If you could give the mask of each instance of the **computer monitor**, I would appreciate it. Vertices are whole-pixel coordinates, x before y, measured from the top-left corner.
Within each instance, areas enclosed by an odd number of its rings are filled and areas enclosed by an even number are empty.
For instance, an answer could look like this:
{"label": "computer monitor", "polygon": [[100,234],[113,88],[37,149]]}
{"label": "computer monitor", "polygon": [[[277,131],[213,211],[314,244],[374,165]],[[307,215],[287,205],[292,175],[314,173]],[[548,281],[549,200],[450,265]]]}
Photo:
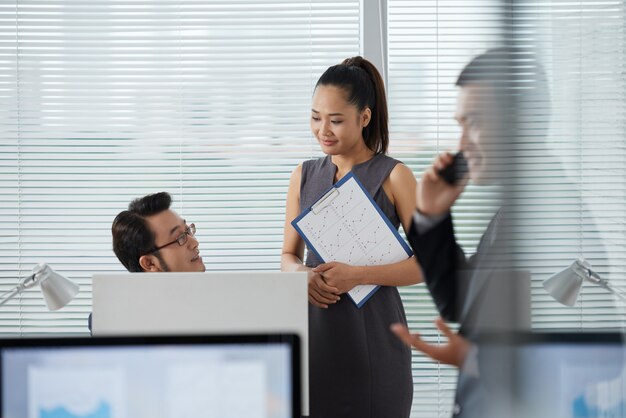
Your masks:
{"label": "computer monitor", "polygon": [[0,340],[0,410],[2,418],[203,418],[207,417],[232,418],[300,418],[300,361],[299,338],[295,335],[232,335],[227,336],[130,337],[58,338],[16,339]]}
{"label": "computer monitor", "polygon": [[463,368],[460,381],[469,380],[471,372],[476,376],[471,384],[474,390],[479,389],[484,395],[482,406],[490,412],[480,412],[481,417],[498,417],[504,415],[513,418],[531,417],[536,418],[596,418],[603,417],[626,418],[626,350],[623,333],[617,332],[582,332],[572,333],[550,332],[535,332],[482,336],[478,343],[478,367]]}
{"label": "computer monitor", "polygon": [[226,334],[243,334],[258,333],[262,334],[293,333],[299,335],[301,340],[302,400],[302,413],[308,416],[308,284],[306,272],[234,271],[230,272],[184,273],[133,273],[93,274],[93,311],[92,332],[96,336],[145,335]]}

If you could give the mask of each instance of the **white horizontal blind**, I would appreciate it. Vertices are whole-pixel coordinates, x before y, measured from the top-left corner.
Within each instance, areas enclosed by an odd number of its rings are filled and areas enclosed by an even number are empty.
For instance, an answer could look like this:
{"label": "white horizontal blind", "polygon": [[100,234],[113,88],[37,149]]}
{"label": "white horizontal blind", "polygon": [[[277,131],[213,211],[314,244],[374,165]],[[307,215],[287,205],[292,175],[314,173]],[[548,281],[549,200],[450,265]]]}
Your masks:
{"label": "white horizontal blind", "polygon": [[115,215],[135,197],[166,190],[174,196],[174,209],[197,226],[202,255],[209,270],[240,269],[279,269],[285,199],[290,173],[299,162],[319,152],[309,133],[308,119],[313,84],[325,68],[359,52],[359,0],[306,1],[260,0],[197,1],[123,0],[116,1],[29,0],[0,3],[0,209],[0,291],[13,287],[38,262],[43,261],[82,286],[78,299],[57,313],[47,313],[38,289],[28,292],[0,310],[0,334],[36,334],[49,332],[86,333],[86,319],[91,305],[91,274],[124,270],[111,251],[110,225]]}
{"label": "white horizontal blind", "polygon": [[[390,110],[390,153],[411,167],[418,178],[439,152],[457,149],[460,131],[454,119],[456,104],[456,80],[459,73],[472,57],[500,43],[504,30],[500,0],[469,1],[465,0],[434,0],[430,1],[388,0],[388,91]],[[413,353],[414,393],[413,417],[448,417],[452,415],[453,397],[456,382],[456,370],[434,362],[422,354]],[[454,209],[455,228],[459,242],[469,254],[473,252],[487,224],[499,206],[490,188],[469,186]],[[431,297],[424,285],[401,289],[410,327],[432,343],[444,341],[432,321],[438,316]]]}
{"label": "white horizontal blind", "polygon": [[[438,152],[457,148],[460,132],[453,118],[456,106],[457,89],[454,84],[460,71],[475,56],[493,47],[507,46],[518,48],[523,54],[512,61],[519,82],[528,83],[538,77],[534,59],[545,68],[551,99],[527,97],[518,116],[519,132],[516,136],[514,165],[518,177],[509,182],[511,200],[507,202],[515,214],[516,228],[511,244],[516,264],[532,273],[532,324],[534,328],[550,329],[617,328],[623,323],[624,309],[604,290],[585,284],[577,308],[566,308],[551,300],[542,287],[543,281],[581,256],[587,258],[597,272],[615,285],[624,286],[626,277],[623,254],[626,242],[625,216],[626,212],[626,142],[624,132],[624,1],[545,1],[445,0],[419,1],[389,0],[389,46],[388,67],[392,154],[407,163],[419,177]],[[413,417],[450,416],[455,385],[455,372],[416,353],[414,359],[415,390]],[[457,236],[466,253],[471,254],[498,204],[490,188],[470,186],[454,207],[453,214]],[[402,292],[411,327],[432,342],[443,341],[430,321],[437,315],[426,289],[417,286]]]}
{"label": "white horizontal blind", "polygon": [[550,97],[549,108],[538,103],[535,108],[545,112],[528,112],[520,118],[521,126],[534,126],[526,121],[546,122],[548,129],[545,141],[530,129],[522,130],[517,158],[521,172],[517,194],[517,205],[525,221],[519,236],[518,260],[527,261],[533,275],[532,309],[534,328],[554,329],[616,328],[623,325],[625,306],[599,287],[588,284],[583,286],[576,308],[559,305],[543,290],[542,281],[580,257],[587,259],[595,271],[616,286],[624,286],[626,282],[626,263],[623,255],[626,244],[626,138],[625,134],[626,112],[626,79],[624,71],[625,46],[624,33],[625,26],[624,1],[562,1],[518,1],[511,7],[512,27],[519,42],[534,50],[547,75]]}

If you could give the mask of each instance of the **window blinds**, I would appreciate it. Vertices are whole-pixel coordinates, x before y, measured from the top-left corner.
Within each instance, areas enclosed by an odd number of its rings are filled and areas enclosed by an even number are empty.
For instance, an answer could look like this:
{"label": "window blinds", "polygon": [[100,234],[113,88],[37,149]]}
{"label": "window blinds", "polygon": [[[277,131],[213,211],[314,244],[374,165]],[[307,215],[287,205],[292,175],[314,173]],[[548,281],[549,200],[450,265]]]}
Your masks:
{"label": "window blinds", "polygon": [[[511,246],[515,262],[532,273],[532,326],[536,329],[614,328],[621,325],[624,311],[605,290],[584,285],[577,308],[566,308],[552,300],[542,287],[542,281],[568,266],[575,258],[585,257],[599,274],[617,285],[624,285],[623,251],[626,237],[623,218],[626,212],[624,152],[624,6],[622,1],[603,2],[557,1],[436,0],[426,1],[388,0],[388,84],[392,135],[391,153],[409,165],[418,177],[439,152],[457,149],[460,131],[454,118],[457,90],[454,85],[458,74],[473,57],[491,48],[504,46],[513,47],[534,58],[545,70],[550,98],[524,104],[520,115],[514,163],[518,177],[511,184],[509,204],[517,214],[516,235]],[[420,354],[414,354],[415,391],[413,417],[450,416],[455,385],[455,370],[435,363]],[[453,210],[457,238],[468,255],[474,252],[479,239],[499,205],[492,188],[469,186]],[[410,325],[432,343],[444,340],[430,321],[437,315],[426,289],[417,286],[402,291]],[[538,76],[536,66],[524,58],[515,58],[512,65],[518,69],[517,81],[526,82]],[[545,126],[543,134],[536,126]]]}
{"label": "window blinds", "polygon": [[285,199],[290,174],[299,162],[320,153],[310,134],[308,122],[313,84],[325,68],[360,52],[360,1],[177,1],[141,0],[105,1],[33,1],[4,2],[0,6],[0,105],[2,137],[0,144],[0,224],[0,291],[11,288],[40,260],[82,286],[78,299],[57,313],[47,312],[38,290],[29,291],[0,310],[0,334],[84,333],[90,308],[91,274],[124,270],[111,250],[111,220],[134,198],[162,190],[172,193],[175,208],[184,218],[197,224],[201,251],[208,269],[279,269]]}

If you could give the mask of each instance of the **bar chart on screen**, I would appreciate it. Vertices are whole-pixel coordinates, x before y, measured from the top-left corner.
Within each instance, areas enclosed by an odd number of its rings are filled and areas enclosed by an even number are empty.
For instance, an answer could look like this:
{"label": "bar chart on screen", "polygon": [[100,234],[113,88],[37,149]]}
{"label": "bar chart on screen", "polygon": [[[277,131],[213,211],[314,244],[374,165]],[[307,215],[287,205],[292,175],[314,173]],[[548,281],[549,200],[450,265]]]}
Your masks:
{"label": "bar chart on screen", "polygon": [[79,369],[52,367],[32,367],[28,373],[29,411],[29,418],[123,418],[127,417],[125,409],[126,402],[125,395],[125,378],[122,369],[87,368]]}

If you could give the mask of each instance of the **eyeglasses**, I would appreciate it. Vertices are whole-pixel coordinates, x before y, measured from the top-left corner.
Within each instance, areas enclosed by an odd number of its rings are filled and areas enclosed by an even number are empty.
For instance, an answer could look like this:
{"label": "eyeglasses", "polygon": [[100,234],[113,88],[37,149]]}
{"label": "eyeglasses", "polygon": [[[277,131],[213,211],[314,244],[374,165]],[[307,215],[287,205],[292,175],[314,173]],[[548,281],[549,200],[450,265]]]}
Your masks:
{"label": "eyeglasses", "polygon": [[196,232],[196,228],[194,222],[193,224],[188,225],[184,232],[179,235],[176,239],[161,246],[157,247],[150,251],[151,254],[157,251],[175,243],[178,243],[179,246],[182,246],[186,244],[189,236],[194,236]]}

